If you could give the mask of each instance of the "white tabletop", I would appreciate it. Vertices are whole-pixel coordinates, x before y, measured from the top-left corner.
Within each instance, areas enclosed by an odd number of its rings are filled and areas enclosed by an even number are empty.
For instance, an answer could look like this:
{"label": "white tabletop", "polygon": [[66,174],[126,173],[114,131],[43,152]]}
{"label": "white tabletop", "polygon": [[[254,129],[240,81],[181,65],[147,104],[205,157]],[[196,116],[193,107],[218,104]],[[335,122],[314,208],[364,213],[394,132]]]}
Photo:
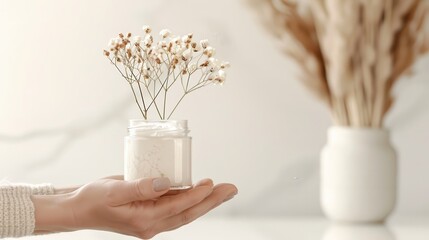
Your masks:
{"label": "white tabletop", "polygon": [[[243,239],[248,240],[278,240],[282,239],[299,240],[394,240],[425,240],[429,239],[429,217],[411,218],[395,218],[387,222],[387,225],[355,225],[335,224],[319,217],[310,218],[310,217],[267,218],[255,217],[235,217],[223,218],[205,217],[191,224],[171,232],[162,233],[155,237],[154,240],[239,240]],[[30,237],[23,239],[30,239],[35,240],[39,239],[72,240],[78,239],[93,240],[107,240],[136,239],[131,237],[106,232],[94,231],[77,231],[79,232],[64,233]]]}

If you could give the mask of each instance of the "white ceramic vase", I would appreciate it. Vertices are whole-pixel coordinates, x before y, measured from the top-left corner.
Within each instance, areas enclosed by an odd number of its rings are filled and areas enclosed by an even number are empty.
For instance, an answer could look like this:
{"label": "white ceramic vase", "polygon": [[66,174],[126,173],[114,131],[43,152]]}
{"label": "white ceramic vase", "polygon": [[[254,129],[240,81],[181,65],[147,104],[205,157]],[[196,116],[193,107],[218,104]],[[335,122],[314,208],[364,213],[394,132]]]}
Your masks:
{"label": "white ceramic vase", "polygon": [[321,206],[323,211],[328,218],[335,221],[362,223],[379,222],[384,221],[394,208],[396,200],[397,178],[397,159],[395,151],[390,143],[389,131],[381,129],[340,127],[335,126],[330,128],[328,132],[327,144],[323,149],[321,155]]}

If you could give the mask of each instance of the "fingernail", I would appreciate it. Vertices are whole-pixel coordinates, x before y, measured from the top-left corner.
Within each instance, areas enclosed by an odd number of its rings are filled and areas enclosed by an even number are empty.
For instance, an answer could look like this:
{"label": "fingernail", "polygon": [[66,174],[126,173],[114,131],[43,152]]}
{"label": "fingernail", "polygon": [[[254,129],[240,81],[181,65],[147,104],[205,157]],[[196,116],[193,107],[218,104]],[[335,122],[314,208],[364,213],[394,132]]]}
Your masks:
{"label": "fingernail", "polygon": [[199,183],[198,181],[196,185],[195,183],[195,187],[199,187],[198,186],[209,184],[207,183],[212,182],[212,180],[207,178],[207,179],[200,180]]}
{"label": "fingernail", "polygon": [[153,187],[154,191],[159,192],[167,190],[170,188],[170,183],[169,179],[164,177],[165,178],[155,178],[153,181]]}
{"label": "fingernail", "polygon": [[236,192],[235,192],[231,194],[223,201],[226,202],[230,200],[235,197],[235,195],[238,193]]}

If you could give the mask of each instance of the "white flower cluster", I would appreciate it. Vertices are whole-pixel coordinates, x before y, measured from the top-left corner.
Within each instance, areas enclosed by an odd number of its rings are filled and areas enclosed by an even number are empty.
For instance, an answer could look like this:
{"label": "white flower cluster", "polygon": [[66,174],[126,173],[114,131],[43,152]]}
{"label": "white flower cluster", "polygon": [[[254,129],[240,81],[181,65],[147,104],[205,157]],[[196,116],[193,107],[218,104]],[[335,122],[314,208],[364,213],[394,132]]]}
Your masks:
{"label": "white flower cluster", "polygon": [[[209,44],[208,40],[195,41],[192,33],[182,36],[174,36],[169,29],[160,30],[160,40],[155,42],[150,26],[143,26],[144,36],[134,36],[130,33],[126,34],[119,34],[119,36],[110,40],[108,50],[104,50],[104,54],[128,82],[130,85],[137,104],[144,118],[147,119],[148,112],[150,107],[154,106],[158,114],[161,119],[168,119],[175,110],[185,95],[196,90],[211,84],[222,84],[226,78],[226,69],[231,64],[214,58],[216,52],[214,48]],[[183,91],[183,95],[171,111],[170,114],[166,113],[167,103],[167,92],[174,86],[179,86]],[[140,94],[140,98],[136,95]]]}
{"label": "white flower cluster", "polygon": [[[143,79],[148,81],[156,79],[160,72],[166,70],[171,72],[171,76],[175,72],[179,72],[183,75],[190,75],[198,71],[202,73],[203,78],[201,82],[207,80],[216,83],[222,84],[226,78],[225,68],[229,67],[229,63],[213,58],[216,52],[214,48],[209,44],[208,40],[194,41],[193,34],[189,34],[182,36],[173,36],[170,30],[166,29],[161,30],[159,34],[162,39],[158,42],[154,42],[154,38],[151,33],[152,31],[149,26],[144,26],[142,31],[146,32],[144,36],[133,36],[130,32],[127,35],[121,34],[117,37],[110,40],[109,45],[110,49],[103,52],[111,59],[114,64],[122,63],[120,64],[131,66],[132,69],[142,74]],[[140,79],[128,78],[132,81]]]}

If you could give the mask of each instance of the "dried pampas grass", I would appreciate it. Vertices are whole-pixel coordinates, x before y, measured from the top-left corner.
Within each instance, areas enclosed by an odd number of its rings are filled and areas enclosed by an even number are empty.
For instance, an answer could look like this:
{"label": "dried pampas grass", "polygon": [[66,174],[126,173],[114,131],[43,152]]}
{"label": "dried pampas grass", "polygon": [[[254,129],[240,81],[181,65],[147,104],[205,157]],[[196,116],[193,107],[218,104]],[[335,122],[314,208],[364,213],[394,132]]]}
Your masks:
{"label": "dried pampas grass", "polygon": [[306,86],[330,107],[335,124],[354,127],[370,127],[379,128],[383,126],[383,119],[393,104],[392,87],[399,78],[408,71],[418,57],[429,50],[428,37],[424,29],[429,10],[427,0],[313,0],[296,2],[285,0],[252,0],[253,4],[265,12],[266,20],[269,26],[282,42],[286,53],[296,61],[301,70],[300,78]]}

